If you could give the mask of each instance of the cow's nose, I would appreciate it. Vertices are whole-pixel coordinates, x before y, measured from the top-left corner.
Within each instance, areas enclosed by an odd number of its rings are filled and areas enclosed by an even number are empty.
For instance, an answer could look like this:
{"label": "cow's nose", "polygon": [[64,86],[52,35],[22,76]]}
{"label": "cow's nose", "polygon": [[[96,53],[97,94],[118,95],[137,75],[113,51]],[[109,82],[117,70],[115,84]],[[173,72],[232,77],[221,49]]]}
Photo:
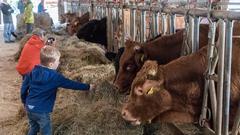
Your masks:
{"label": "cow's nose", "polygon": [[127,110],[125,109],[123,109],[122,112],[122,116],[125,120],[129,120],[130,118],[129,119],[129,114]]}
{"label": "cow's nose", "polygon": [[122,116],[125,117],[126,115],[126,111],[122,111]]}
{"label": "cow's nose", "polygon": [[143,95],[143,91],[142,87],[136,87],[135,89],[134,87],[134,92],[138,95]]}
{"label": "cow's nose", "polygon": [[116,90],[119,90],[120,89],[119,85],[118,85],[115,83],[113,84]]}

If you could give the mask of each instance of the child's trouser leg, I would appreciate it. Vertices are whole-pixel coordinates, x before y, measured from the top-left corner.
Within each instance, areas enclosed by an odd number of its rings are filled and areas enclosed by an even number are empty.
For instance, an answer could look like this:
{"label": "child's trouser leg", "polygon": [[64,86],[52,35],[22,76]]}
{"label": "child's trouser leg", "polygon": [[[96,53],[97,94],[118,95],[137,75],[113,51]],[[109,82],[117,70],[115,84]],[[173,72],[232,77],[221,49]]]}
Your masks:
{"label": "child's trouser leg", "polygon": [[[28,135],[36,135],[40,128],[41,135],[52,135],[52,129],[51,125],[50,114],[48,113],[36,113],[28,112],[29,122],[31,127]],[[31,122],[34,121],[36,123]],[[32,134],[29,133],[33,132],[32,133]],[[37,126],[34,125],[36,124]],[[38,131],[37,129],[38,126]],[[32,121],[30,121],[31,119]]]}
{"label": "child's trouser leg", "polygon": [[52,128],[51,124],[50,115],[49,113],[44,113],[42,116],[41,120],[39,121],[38,122],[40,126],[40,131],[42,135],[52,135]]}
{"label": "child's trouser leg", "polygon": [[30,128],[28,134],[29,135],[37,135],[37,133],[38,133],[40,128],[38,122],[37,124],[37,120],[38,118],[30,113],[26,114],[28,115]]}

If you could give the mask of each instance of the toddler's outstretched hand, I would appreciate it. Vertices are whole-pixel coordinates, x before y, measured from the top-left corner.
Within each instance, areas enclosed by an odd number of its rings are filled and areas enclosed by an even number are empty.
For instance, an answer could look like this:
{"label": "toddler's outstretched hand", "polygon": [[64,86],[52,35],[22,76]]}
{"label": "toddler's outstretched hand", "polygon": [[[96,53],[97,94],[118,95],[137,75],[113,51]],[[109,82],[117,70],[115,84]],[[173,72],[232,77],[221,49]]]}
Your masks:
{"label": "toddler's outstretched hand", "polygon": [[89,91],[95,93],[96,89],[96,85],[94,84],[90,84],[90,88]]}

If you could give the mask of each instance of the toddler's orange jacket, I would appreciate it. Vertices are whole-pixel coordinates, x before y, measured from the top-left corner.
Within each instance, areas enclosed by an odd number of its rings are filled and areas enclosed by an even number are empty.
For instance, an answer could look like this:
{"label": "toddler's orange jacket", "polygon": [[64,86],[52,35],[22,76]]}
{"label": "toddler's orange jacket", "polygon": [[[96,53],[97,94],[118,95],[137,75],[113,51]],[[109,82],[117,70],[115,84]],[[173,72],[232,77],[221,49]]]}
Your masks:
{"label": "toddler's orange jacket", "polygon": [[22,75],[24,75],[29,72],[35,67],[33,66],[40,64],[40,51],[44,44],[43,40],[41,40],[39,36],[35,35],[33,35],[27,42],[24,46],[24,47],[21,53],[18,63],[16,67],[16,70]]}

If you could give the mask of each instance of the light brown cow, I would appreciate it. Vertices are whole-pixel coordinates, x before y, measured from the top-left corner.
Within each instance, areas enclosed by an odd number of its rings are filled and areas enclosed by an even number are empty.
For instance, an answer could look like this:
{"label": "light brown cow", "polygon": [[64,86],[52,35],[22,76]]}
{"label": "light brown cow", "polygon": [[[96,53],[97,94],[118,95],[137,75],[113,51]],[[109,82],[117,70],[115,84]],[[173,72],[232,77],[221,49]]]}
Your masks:
{"label": "light brown cow", "polygon": [[70,12],[60,15],[60,22],[63,23],[68,23],[75,17],[77,17],[77,13],[71,13]]}
{"label": "light brown cow", "polygon": [[[159,64],[165,64],[179,57],[180,57],[184,34],[183,30],[179,30],[176,34],[163,36],[149,42],[141,44],[136,42],[130,41],[126,41],[125,45],[126,45],[125,49],[120,59],[119,66],[119,71],[116,77],[114,84],[118,87],[120,92],[124,92],[128,91],[131,85],[131,84],[137,73],[141,68],[145,60],[157,60]],[[200,48],[206,45],[207,45],[208,39],[207,34],[208,36],[208,29],[209,29],[208,25],[200,25],[200,39],[199,37],[200,43]]]}
{"label": "light brown cow", "polygon": [[[177,122],[188,123],[197,122],[201,111],[201,109],[204,85],[204,72],[206,71],[207,59],[207,46],[197,52],[188,56],[184,56],[169,63],[165,65],[158,65],[156,61],[147,61],[137,75],[133,82],[132,87],[131,94],[128,102],[124,106],[122,110],[122,115],[124,119],[131,122],[136,125],[140,124],[143,122],[149,122],[153,120],[164,122]],[[240,59],[239,55],[240,51],[240,39],[233,39],[233,46],[232,73],[230,111],[230,126],[232,126],[234,117],[240,98]]]}
{"label": "light brown cow", "polygon": [[68,25],[67,26],[67,30],[68,34],[72,36],[73,35],[77,32],[82,25],[88,22],[90,18],[89,13],[90,12],[88,12],[84,14],[80,17],[74,16],[76,17],[72,17]]}

